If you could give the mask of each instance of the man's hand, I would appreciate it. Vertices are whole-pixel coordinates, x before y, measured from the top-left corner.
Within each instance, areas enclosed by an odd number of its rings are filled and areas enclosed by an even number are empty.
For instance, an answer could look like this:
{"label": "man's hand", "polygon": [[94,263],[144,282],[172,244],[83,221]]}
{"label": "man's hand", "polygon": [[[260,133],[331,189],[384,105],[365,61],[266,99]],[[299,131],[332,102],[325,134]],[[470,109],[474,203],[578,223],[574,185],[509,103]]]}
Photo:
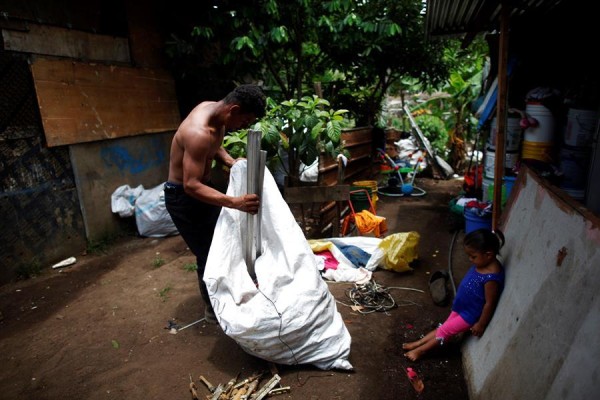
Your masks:
{"label": "man's hand", "polygon": [[254,194],[247,194],[240,197],[235,198],[236,200],[234,208],[251,214],[256,214],[258,211],[260,203],[259,200],[258,195]]}

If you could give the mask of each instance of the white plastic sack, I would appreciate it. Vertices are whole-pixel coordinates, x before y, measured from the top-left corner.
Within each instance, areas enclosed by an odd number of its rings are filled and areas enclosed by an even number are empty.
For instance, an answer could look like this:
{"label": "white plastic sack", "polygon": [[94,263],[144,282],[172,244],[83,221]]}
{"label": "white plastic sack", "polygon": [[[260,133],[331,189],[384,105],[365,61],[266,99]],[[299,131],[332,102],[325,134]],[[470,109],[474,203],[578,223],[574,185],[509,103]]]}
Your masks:
{"label": "white plastic sack", "polygon": [[149,237],[163,237],[178,234],[178,231],[173,222],[166,208],[163,188],[164,184],[161,184],[149,190],[143,190],[141,194],[135,202],[135,215],[138,232],[140,236]]}
{"label": "white plastic sack", "polygon": [[135,188],[132,188],[128,185],[122,185],[113,192],[111,196],[111,209],[113,213],[118,213],[120,217],[130,217],[134,215],[135,211],[135,202],[145,188],[141,184]]}
{"label": "white plastic sack", "polygon": [[[350,351],[351,338],[337,309],[335,300],[319,273],[316,259],[301,230],[281,195],[269,170],[265,168],[262,198],[261,244],[262,254],[255,262],[258,289],[250,277],[244,258],[244,246],[247,233],[246,219],[249,214],[228,208],[223,208],[218,220],[208,258],[204,276],[213,307],[223,331],[234,340],[249,354],[271,362],[287,365],[311,364],[321,369],[340,369],[349,370],[353,368],[348,359]],[[246,193],[246,160],[233,164],[227,195],[238,196]]]}
{"label": "white plastic sack", "polygon": [[319,164],[319,158],[317,157],[313,163],[309,166],[308,166],[301,162],[299,167],[300,179],[303,182],[318,182]]}

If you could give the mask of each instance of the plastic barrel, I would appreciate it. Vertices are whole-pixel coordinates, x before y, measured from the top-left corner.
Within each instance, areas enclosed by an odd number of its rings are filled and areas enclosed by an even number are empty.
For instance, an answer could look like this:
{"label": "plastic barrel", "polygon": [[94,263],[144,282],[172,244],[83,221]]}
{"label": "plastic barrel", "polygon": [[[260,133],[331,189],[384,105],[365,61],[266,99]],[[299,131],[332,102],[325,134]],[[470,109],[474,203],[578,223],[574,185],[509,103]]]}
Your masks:
{"label": "plastic barrel", "polygon": [[559,151],[559,168],[563,174],[560,187],[573,197],[580,199],[584,197],[587,184],[587,180],[590,158],[590,147],[571,147],[564,144]]}
{"label": "plastic barrel", "polygon": [[[520,119],[516,117],[507,118],[505,138],[505,150],[508,152],[517,152],[519,148],[522,137],[522,132],[523,130],[520,125]],[[495,143],[497,132],[497,119],[498,118],[494,117],[491,124],[490,131],[490,135],[488,141],[488,147],[495,149]]]}
{"label": "plastic barrel", "polygon": [[492,201],[493,193],[494,180],[495,179],[491,178],[484,177],[482,181],[482,201]]}
{"label": "plastic barrel", "polygon": [[[494,200],[494,183],[493,178],[487,187],[486,201],[493,202]],[[501,198],[501,205],[503,208],[506,203],[507,199],[507,188],[505,184],[502,185]]]}
{"label": "plastic barrel", "polygon": [[554,159],[553,154],[553,142],[532,142],[525,140],[523,143],[521,157],[523,159],[528,159],[541,161],[545,163],[552,163]]}
{"label": "plastic barrel", "polygon": [[529,117],[533,118],[537,121],[537,125],[526,128],[524,132],[524,140],[530,142],[535,142],[544,143],[553,142],[556,126],[554,117],[551,111],[541,104],[527,103],[525,112]]}
{"label": "plastic barrel", "polygon": [[471,209],[465,208],[464,212],[465,224],[465,233],[467,234],[475,230],[485,228],[491,230],[492,226],[492,218],[491,214],[489,214],[482,216],[479,215]]}
{"label": "plastic barrel", "polygon": [[599,115],[597,111],[593,110],[569,109],[567,124],[565,130],[564,143],[569,146],[578,147],[584,147],[591,146],[598,122]]}
{"label": "plastic barrel", "polygon": [[[484,177],[494,179],[495,163],[495,149],[488,147],[484,156]],[[506,151],[504,159],[504,168],[510,171],[515,167],[519,159],[519,152],[510,152]]]}
{"label": "plastic barrel", "polygon": [[509,197],[513,187],[516,180],[516,177],[512,176],[504,176],[503,179],[506,194],[506,198],[508,198]]}

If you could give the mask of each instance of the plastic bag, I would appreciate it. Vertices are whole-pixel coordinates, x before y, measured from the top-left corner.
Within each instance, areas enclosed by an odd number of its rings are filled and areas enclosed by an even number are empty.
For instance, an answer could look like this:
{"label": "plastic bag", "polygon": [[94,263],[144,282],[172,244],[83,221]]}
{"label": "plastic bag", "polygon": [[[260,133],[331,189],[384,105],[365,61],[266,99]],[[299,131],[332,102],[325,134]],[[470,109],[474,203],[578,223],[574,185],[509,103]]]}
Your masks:
{"label": "plastic bag", "polygon": [[149,237],[162,237],[179,234],[166,208],[163,189],[164,183],[161,184],[149,190],[144,190],[135,202],[135,215],[138,232],[140,236]]}
{"label": "plastic bag", "polygon": [[[340,369],[349,370],[353,368],[348,360],[351,338],[337,308],[335,300],[319,273],[316,258],[288,206],[283,199],[269,170],[265,168],[263,190],[261,200],[261,244],[262,254],[257,258],[254,267],[258,285],[250,277],[244,257],[245,238],[248,234],[246,220],[249,215],[238,210],[223,207],[217,223],[208,257],[204,277],[212,304],[221,328],[249,354],[271,362],[287,365],[311,364],[321,369]],[[246,160],[240,160],[232,167],[227,195],[236,196],[246,193]]]}
{"label": "plastic bag", "polygon": [[118,213],[120,217],[130,217],[134,215],[135,211],[135,203],[138,197],[139,197],[145,188],[141,184],[135,188],[132,188],[128,185],[122,185],[113,192],[111,196],[111,209],[113,213]]}
{"label": "plastic bag", "polygon": [[396,233],[391,235],[383,239],[379,246],[385,250],[385,254],[381,268],[388,270],[392,270],[398,272],[402,272],[411,271],[412,269],[409,265],[409,263],[418,258],[418,244],[421,236],[415,231],[410,232]]}

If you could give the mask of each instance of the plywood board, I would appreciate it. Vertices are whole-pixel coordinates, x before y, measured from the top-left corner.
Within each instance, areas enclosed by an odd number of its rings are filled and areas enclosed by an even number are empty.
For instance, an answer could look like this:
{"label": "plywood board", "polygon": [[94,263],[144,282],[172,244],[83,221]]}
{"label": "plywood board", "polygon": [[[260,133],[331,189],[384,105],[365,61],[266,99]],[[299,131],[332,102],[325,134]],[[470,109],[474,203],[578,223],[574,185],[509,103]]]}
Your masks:
{"label": "plywood board", "polygon": [[1,31],[5,49],[13,51],[90,60],[100,60],[112,62],[130,62],[128,38],[96,34],[80,31],[44,25],[28,24],[26,29],[11,30],[6,28]]}
{"label": "plywood board", "polygon": [[166,71],[158,70],[79,63],[70,61],[37,59],[31,67],[48,147],[95,141],[151,133],[173,131],[177,129],[180,120],[173,78]]}

